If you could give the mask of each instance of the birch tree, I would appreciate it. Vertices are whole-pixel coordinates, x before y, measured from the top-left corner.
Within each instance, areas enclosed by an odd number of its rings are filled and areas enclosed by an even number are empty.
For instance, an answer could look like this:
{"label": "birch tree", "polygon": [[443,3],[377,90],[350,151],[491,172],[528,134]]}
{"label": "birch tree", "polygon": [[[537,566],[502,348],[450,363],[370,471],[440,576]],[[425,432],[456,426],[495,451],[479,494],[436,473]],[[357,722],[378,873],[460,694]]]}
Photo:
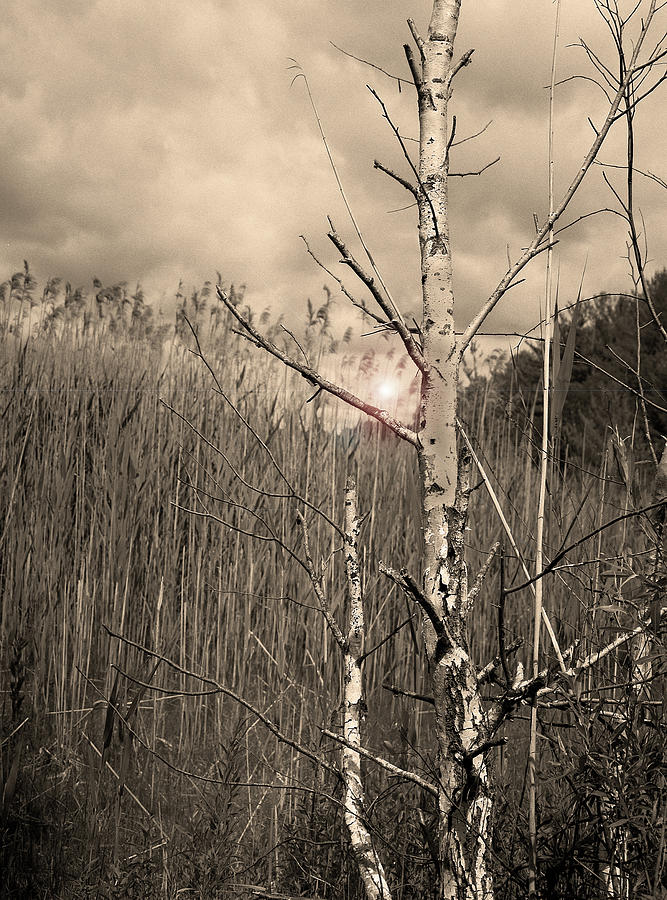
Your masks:
{"label": "birch tree", "polygon": [[[422,36],[414,20],[407,20],[412,42],[404,48],[417,100],[419,119],[419,157],[406,177],[375,164],[413,194],[418,207],[422,312],[418,330],[410,329],[368,250],[366,263],[356,257],[332,224],[328,236],[340,257],[369,293],[374,309],[361,302],[381,326],[396,333],[422,380],[417,428],[332,381],[302,359],[286,352],[262,333],[221,288],[218,295],[246,338],[304,377],[308,383],[376,419],[413,448],[419,463],[422,578],[386,563],[380,568],[420,611],[435,721],[438,766],[436,781],[426,787],[437,797],[439,896],[445,900],[491,900],[494,894],[489,854],[493,816],[493,797],[488,753],[503,740],[500,729],[520,704],[530,702],[576,677],[637,634],[625,633],[597,652],[577,660],[574,647],[561,652],[549,627],[548,610],[541,614],[559,662],[557,671],[535,669],[526,677],[519,662],[511,663],[513,647],[499,649],[499,655],[480,668],[472,659],[469,643],[469,621],[482,597],[484,577],[493,560],[494,550],[473,581],[469,576],[464,550],[473,465],[482,468],[458,416],[458,384],[462,357],[483,324],[530,263],[556,243],[560,221],[592,166],[611,128],[624,114],[623,99],[632,95],[635,106],[659,84],[663,76],[648,76],[664,53],[661,42],[648,39],[662,4],[641,2],[624,22],[624,65],[616,76],[585,44],[591,63],[602,73],[609,102],[605,117],[594,125],[590,146],[561,198],[555,197],[547,217],[539,222],[525,249],[510,263],[461,334],[457,334],[454,319],[456,311],[448,187],[454,127],[449,108],[457,77],[472,61],[473,51],[454,53],[462,0],[435,0],[427,30]],[[346,818],[368,896],[389,898],[391,890],[368,832],[357,827],[364,814],[359,755],[365,752],[359,737],[358,705],[362,697],[359,652],[364,615],[355,569],[357,527],[353,486],[348,484],[347,560],[351,609],[348,635],[333,621],[323,596],[321,606],[345,656],[346,682],[350,690],[342,739],[343,769],[346,774]],[[492,700],[483,699],[483,689],[492,680],[503,688]],[[523,587],[532,587],[548,568],[527,575]],[[602,15],[614,14],[608,3],[595,2]],[[319,573],[311,566],[311,579],[317,594]]]}

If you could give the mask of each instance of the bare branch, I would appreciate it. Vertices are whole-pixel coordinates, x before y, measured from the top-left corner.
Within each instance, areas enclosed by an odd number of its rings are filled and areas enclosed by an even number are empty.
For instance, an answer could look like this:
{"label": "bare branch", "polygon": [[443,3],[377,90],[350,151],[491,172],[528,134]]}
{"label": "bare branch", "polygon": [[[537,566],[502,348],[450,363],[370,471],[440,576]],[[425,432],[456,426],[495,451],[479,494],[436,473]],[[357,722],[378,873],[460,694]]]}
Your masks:
{"label": "bare branch", "polygon": [[419,33],[413,18],[408,18],[407,23],[414,41],[419,51],[422,63],[424,59],[424,41]]}
{"label": "bare branch", "polygon": [[301,512],[297,510],[297,516],[302,528],[307,568],[313,589],[319,604],[320,609],[336,641],[343,652],[347,652],[347,642],[332,612],[324,592],[321,575],[317,575],[310,548],[309,534],[306,519]]}
{"label": "bare branch", "polygon": [[605,86],[593,77],[580,74],[576,74],[564,78],[555,82],[554,87],[562,85],[575,80],[580,80],[592,82],[595,85],[603,92],[608,102],[611,103],[612,99],[611,95]]}
{"label": "bare branch", "polygon": [[478,686],[482,686],[492,679],[494,673],[502,667],[504,668],[503,663],[503,655],[511,655],[517,651],[523,644],[523,638],[517,638],[505,648],[504,654],[500,653],[496,655],[493,659],[482,668],[478,674],[477,679]]}
{"label": "bare branch", "polygon": [[[434,796],[438,796],[438,791],[436,787],[416,774],[397,766],[381,757],[360,746],[353,746],[358,753],[393,775],[402,778],[415,784],[422,788]],[[327,729],[321,729],[323,734],[333,740],[346,746],[350,746],[350,743],[341,736]]]}
{"label": "bare branch", "polygon": [[412,76],[414,85],[419,93],[422,89],[422,78],[416,63],[412,49],[408,44],[404,44],[403,46],[405,54]]}
{"label": "bare branch", "polygon": [[340,291],[348,298],[348,300],[364,314],[375,320],[380,325],[389,327],[390,323],[387,322],[374,312],[368,308],[363,300],[357,300],[346,288],[343,284],[342,280],[327,268],[312,251],[305,237],[300,235],[306,247],[307,252],[319,267],[338,283]]}
{"label": "bare branch", "polygon": [[601,208],[590,212],[582,214],[567,224],[554,231],[554,235],[559,235],[566,230],[574,226],[584,220],[593,216],[603,213],[609,213],[618,216],[627,221],[627,217],[622,213],[615,209],[611,208]]}
{"label": "bare branch", "polygon": [[[270,719],[252,704],[240,695],[206,675],[184,668],[170,658],[126,637],[103,624],[102,626],[108,635],[164,663],[178,673],[195,679],[214,688],[219,692],[234,700],[254,715],[280,741],[310,759],[318,765],[340,778],[340,772],[330,764],[320,758],[310,750],[288,736]],[[127,726],[127,724],[119,711],[115,710]],[[142,740],[142,745],[146,746]]]}
{"label": "bare branch", "polygon": [[431,622],[438,638],[448,637],[443,619],[439,615],[429,600],[424,594],[414,580],[404,568],[399,573],[382,562],[379,562],[379,570],[384,574],[405,592],[407,596],[414,600],[423,610],[426,614]]}
{"label": "bare branch", "polygon": [[[592,360],[575,350],[575,355],[584,362],[603,374],[615,383],[639,397],[642,395],[636,389],[622,381]],[[645,397],[645,402],[649,405],[658,410],[667,413],[667,409],[659,404],[653,401],[649,397]]]}
{"label": "bare branch", "polygon": [[390,292],[382,277],[355,217],[345,191],[328,143],[318,111],[314,101],[306,75],[301,70],[296,77],[303,77],[307,92],[326,152],[342,198],[353,226],[373,270],[384,290],[396,317],[401,319],[401,313],[395,305]]}
{"label": "bare branch", "polygon": [[310,383],[335,396],[371,417],[379,421],[401,438],[416,447],[419,446],[419,439],[417,434],[386,411],[362,400],[346,389],[331,382],[313,369],[294,360],[276,346],[267,338],[262,335],[253,326],[229,300],[220,287],[217,287],[218,295],[228,310],[240,324],[250,335],[256,343],[287,366],[298,372]]}
{"label": "bare branch", "polygon": [[664,506],[667,502],[667,497],[642,508],[617,516],[588,533],[556,554],[552,560],[538,573],[527,581],[506,590],[507,595],[513,594],[530,586],[551,572],[560,562],[566,556],[572,551],[603,531],[618,523],[647,513]]}
{"label": "bare branch", "polygon": [[394,685],[383,683],[382,685],[383,689],[388,690],[396,696],[404,696],[413,699],[422,701],[431,705],[435,703],[433,696],[425,695],[400,688]]}
{"label": "bare branch", "polygon": [[616,92],[606,117],[577,173],[554,211],[540,228],[531,244],[508,270],[494,291],[471,321],[466,329],[459,345],[459,353],[462,354],[488,315],[495,307],[515,277],[539,251],[540,246],[568,206],[594,161],[611,127],[616,120],[618,111],[626,91],[632,80],[634,68],[655,12],[655,0],[652,0],[646,19],[643,24],[641,32],[635,44],[627,72]]}
{"label": "bare branch", "polygon": [[293,332],[282,323],[279,324],[281,328],[294,342],[301,353],[303,357],[306,364],[310,365],[307,355],[304,350],[301,344],[296,337]]}
{"label": "bare branch", "polygon": [[454,66],[450,70],[447,86],[449,90],[453,80],[460,70],[468,65],[471,61],[472,55],[475,53],[474,48],[466,51]]}
{"label": "bare branch", "polygon": [[[633,172],[654,181],[656,183],[662,188],[667,189],[667,182],[663,179],[648,170],[646,171],[633,166]],[[606,168],[613,168],[627,170],[628,166],[623,164],[612,164],[596,160],[594,164]]]}
{"label": "bare branch", "polygon": [[488,169],[500,161],[501,157],[499,156],[488,163],[478,170],[474,171],[462,172],[449,172],[450,177],[463,177],[476,176],[480,175]]}
{"label": "bare branch", "polygon": [[480,136],[482,134],[489,128],[493,121],[494,120],[489,120],[481,129],[473,134],[467,136],[458,140],[452,142],[451,146],[456,147],[461,145]]}
{"label": "bare branch", "polygon": [[[202,351],[198,336],[188,318],[184,317],[194,338],[197,350],[192,352],[194,356],[200,359],[210,374],[217,392],[227,404],[234,414],[262,448],[280,477],[290,491],[290,495],[283,495],[258,489],[246,481],[235,468],[221,449],[212,444],[192,423],[174,409],[160,397],[160,402],[185,422],[198,437],[223,458],[239,481],[251,490],[280,499],[287,499],[292,497],[323,517],[330,526],[340,533],[340,528],[321,509],[318,505],[312,503],[297,493],[269,447],[249,421],[245,418],[236,405],[229,397],[223,389],[217,376]],[[260,342],[254,341],[255,345],[261,347]]]}
{"label": "bare branch", "polygon": [[374,69],[380,72],[389,78],[397,82],[400,90],[403,84],[413,86],[410,80],[402,78],[387,71],[380,66],[366,59],[359,57],[339,46],[332,41],[328,41],[332,46],[341,53],[350,58]]}
{"label": "bare branch", "polygon": [[468,593],[467,604],[467,608],[470,609],[474,603],[479,593],[491,565],[500,547],[500,541],[496,541],[489,552],[486,559],[478,573],[474,584]]}
{"label": "bare branch", "polygon": [[418,199],[419,195],[417,188],[408,181],[381,163],[377,159],[374,162],[374,167],[382,171],[393,179],[412,194]]}
{"label": "bare branch", "polygon": [[351,268],[368,289],[377,303],[390,320],[390,326],[399,334],[410,357],[420,371],[426,372],[427,368],[421,348],[418,344],[402,318],[395,315],[395,306],[389,304],[375,282],[372,276],[368,274],[352,255],[334,228],[333,223],[329,220],[331,227],[328,237],[341,254],[341,262]]}
{"label": "bare branch", "polygon": [[[163,406],[187,425],[198,438],[223,459],[238,481],[244,486],[252,491],[268,498],[286,500],[292,500],[301,503],[319,515],[335,530],[342,536],[342,530],[322,509],[319,505],[314,503],[297,493],[281,469],[276,465],[277,470],[290,489],[290,494],[271,491],[256,486],[246,480],[224,452],[218,446],[214,444],[185,416],[173,407],[161,397],[160,402]],[[224,398],[245,424],[247,424],[235,405],[223,394]],[[268,448],[264,441],[259,436],[248,424],[249,429],[263,447]]]}
{"label": "bare branch", "polygon": [[362,662],[372,655],[391,639],[407,625],[411,623],[417,613],[415,613],[402,621],[387,635],[370,649],[366,651],[359,657],[359,661]]}
{"label": "bare branch", "polygon": [[434,206],[427,190],[422,181],[417,168],[414,164],[408,152],[403,139],[398,128],[389,116],[386,106],[375,90],[367,84],[368,89],[378,102],[383,112],[383,116],[389,124],[397,139],[405,156],[418,182],[419,188],[429,204],[433,218],[436,235],[438,234],[438,229]]}
{"label": "bare branch", "polygon": [[307,571],[307,566],[290,547],[277,537],[270,526],[262,517],[247,506],[231,501],[224,501],[235,507],[243,510],[254,516],[269,532],[268,536],[249,531],[210,512],[206,509],[202,510],[193,509],[171,501],[172,507],[189,515],[213,521],[239,534],[268,543],[274,543],[287,552],[291,558]]}

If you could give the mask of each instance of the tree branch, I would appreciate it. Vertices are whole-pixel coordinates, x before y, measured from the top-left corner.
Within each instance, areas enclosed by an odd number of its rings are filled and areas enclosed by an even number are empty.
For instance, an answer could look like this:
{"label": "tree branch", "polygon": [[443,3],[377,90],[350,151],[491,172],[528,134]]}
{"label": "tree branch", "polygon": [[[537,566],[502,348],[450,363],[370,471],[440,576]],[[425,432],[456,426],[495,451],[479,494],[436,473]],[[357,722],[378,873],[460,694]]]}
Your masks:
{"label": "tree branch", "polygon": [[307,381],[338,398],[382,423],[402,439],[416,447],[420,446],[417,434],[386,411],[378,408],[362,400],[344,388],[327,380],[315,370],[294,360],[282,351],[267,338],[257,331],[251,323],[234,307],[220,287],[216,289],[220,299],[228,310],[257,344],[289,367],[300,373]]}
{"label": "tree branch", "polygon": [[341,254],[341,262],[349,267],[366,286],[377,303],[390,321],[390,326],[395,330],[402,340],[408,354],[418,369],[424,373],[428,370],[420,347],[401,316],[396,316],[394,306],[389,304],[382,292],[376,284],[373,277],[369,275],[352,255],[334,228],[333,223],[329,219],[331,226],[328,237]]}
{"label": "tree branch", "polygon": [[412,599],[419,605],[426,614],[431,622],[438,638],[448,637],[443,619],[438,614],[431,602],[424,594],[414,580],[404,568],[399,573],[382,562],[379,562],[379,570],[389,578],[398,586]]}
{"label": "tree branch", "polygon": [[102,626],[108,635],[158,660],[162,661],[179,674],[194,678],[205,684],[210,685],[218,691],[234,700],[258,718],[273,735],[280,741],[298,752],[336,776],[340,779],[340,771],[319,757],[306,747],[284,734],[278,726],[252,704],[240,695],[211,678],[183,667],[170,658],[159,653],[114,631],[104,624]]}
{"label": "tree branch", "polygon": [[655,12],[656,1],[652,0],[650,7],[638,38],[635,44],[632,55],[626,74],[616,92],[607,115],[578,171],[561,200],[546,221],[539,229],[534,239],[518,260],[509,268],[497,287],[468,325],[459,344],[459,354],[463,353],[484,321],[500,300],[515,277],[540,250],[542,243],[566,209],[594,161],[611,127],[616,120],[619,107],[635,73],[635,68],[639,54]]}
{"label": "tree branch", "polygon": [[419,194],[417,188],[408,181],[381,163],[377,159],[374,162],[374,168],[384,172],[412,194],[418,200]]}
{"label": "tree branch", "polygon": [[480,175],[494,165],[500,161],[501,157],[499,156],[488,163],[478,170],[474,171],[462,172],[450,172],[449,175],[451,177],[465,177],[476,176]]}
{"label": "tree branch", "polygon": [[[436,787],[416,774],[397,766],[381,757],[360,746],[353,748],[361,755],[368,759],[394,776],[400,777],[412,782],[421,787],[434,796],[438,797],[438,791]],[[323,734],[333,740],[346,746],[350,746],[350,743],[341,736],[327,729],[321,729]]]}
{"label": "tree branch", "polygon": [[321,576],[316,573],[310,547],[309,534],[305,516],[297,509],[297,516],[302,528],[307,569],[313,589],[319,604],[320,609],[334,638],[343,652],[347,652],[347,642],[331,610],[323,589]]}
{"label": "tree branch", "polygon": [[304,235],[300,236],[305,245],[307,252],[319,267],[338,283],[340,291],[346,296],[349,301],[365,315],[371,318],[382,327],[390,327],[390,324],[372,310],[368,308],[363,300],[357,300],[346,288],[343,284],[342,280],[324,265],[311,249],[309,244]]}
{"label": "tree branch", "polygon": [[474,584],[468,593],[467,604],[467,609],[471,609],[481,589],[483,583],[490,567],[500,547],[500,541],[496,541],[489,552],[485,561],[478,573]]}

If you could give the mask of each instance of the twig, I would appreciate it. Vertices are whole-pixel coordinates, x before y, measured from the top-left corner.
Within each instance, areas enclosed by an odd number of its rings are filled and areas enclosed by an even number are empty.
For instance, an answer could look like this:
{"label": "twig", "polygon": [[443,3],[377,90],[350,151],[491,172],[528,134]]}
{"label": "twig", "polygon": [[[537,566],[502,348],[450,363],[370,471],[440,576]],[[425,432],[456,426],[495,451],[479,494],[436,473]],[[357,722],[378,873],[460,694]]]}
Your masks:
{"label": "twig", "polygon": [[[368,759],[395,776],[403,778],[416,784],[434,796],[438,797],[438,789],[432,784],[423,779],[418,775],[395,765],[381,757],[360,746],[354,748],[361,755]],[[327,729],[321,729],[323,735],[346,746],[350,746],[349,742],[339,735]]]}
{"label": "twig", "polygon": [[474,48],[466,51],[454,66],[451,68],[448,79],[448,89],[449,89],[454,78],[462,68],[466,67],[470,63],[472,56],[475,53]]}
{"label": "twig", "polygon": [[298,509],[297,514],[302,529],[307,568],[313,589],[326,622],[341,650],[345,653],[348,648],[347,641],[334,617],[324,592],[321,576],[317,575],[312,558],[308,528],[305,517]]}
{"label": "twig", "polygon": [[402,84],[411,85],[410,80],[397,76],[387,71],[380,66],[366,59],[359,57],[339,46],[332,41],[328,42],[337,50],[344,55],[376,70],[380,72],[389,78],[396,81],[399,86],[399,91]]}
{"label": "twig", "polygon": [[408,152],[403,139],[398,128],[394,123],[388,113],[386,106],[376,91],[370,85],[366,85],[368,89],[378,102],[382,110],[383,116],[389,124],[397,139],[405,157],[413,172],[417,180],[421,193],[428,203],[432,214],[436,237],[439,237],[438,226],[435,211],[431,198],[420,176],[418,169],[414,164]]}
{"label": "twig", "polygon": [[386,174],[411,193],[414,197],[418,199],[419,195],[417,188],[408,181],[381,163],[377,160],[374,160],[374,168],[378,169]]}
{"label": "twig", "polygon": [[393,309],[377,286],[372,276],[367,273],[361,265],[350,252],[334,227],[333,222],[329,218],[330,230],[327,235],[342,256],[341,262],[351,268],[357,276],[366,286],[380,308],[390,320],[389,324],[399,335],[410,357],[420,371],[426,372],[428,368],[425,362],[422,350],[402,318],[396,318]]}
{"label": "twig", "polygon": [[463,177],[476,176],[480,175],[488,169],[500,161],[501,157],[499,156],[488,163],[478,170],[474,171],[462,172],[449,172],[449,177]]}
{"label": "twig", "polygon": [[632,80],[640,51],[655,13],[656,0],[652,0],[646,17],[634,46],[632,55],[625,77],[616,92],[606,117],[581,165],[565,193],[545,223],[541,226],[531,244],[507,271],[494,291],[470,322],[459,344],[459,352],[462,354],[484,321],[497,304],[515,277],[540,250],[542,243],[569,204],[595,159],[599,150],[615,120],[626,90]]}
{"label": "twig", "polygon": [[342,280],[323,264],[310,248],[309,244],[304,235],[300,236],[306,247],[307,252],[319,267],[338,283],[340,291],[347,297],[350,302],[362,312],[362,314],[368,316],[376,321],[381,327],[390,327],[390,323],[383,319],[373,311],[367,307],[364,301],[357,300],[344,286]]}
{"label": "twig", "polygon": [[398,686],[383,683],[382,688],[391,692],[396,696],[403,696],[430,704],[430,705],[434,705],[435,701],[433,696],[421,694],[397,687]]}
{"label": "twig", "polygon": [[447,637],[445,625],[442,617],[440,617],[430,601],[421,590],[413,579],[405,569],[398,572],[381,561],[379,564],[379,570],[389,578],[420,606],[429,618],[436,634],[439,638]]}
{"label": "twig", "polygon": [[489,569],[500,547],[500,541],[496,541],[489,552],[486,559],[478,573],[474,584],[468,593],[467,604],[468,609],[472,607],[480,591]]}
{"label": "twig", "polygon": [[489,128],[493,121],[494,120],[489,120],[480,130],[472,134],[458,140],[452,141],[451,147],[456,147],[461,145],[480,136],[482,134]]}
{"label": "twig", "polygon": [[523,583],[507,589],[505,594],[510,595],[531,586],[537,581],[550,573],[567,554],[606,529],[618,523],[644,514],[664,506],[667,502],[667,498],[641,508],[618,516],[589,532],[577,541],[560,551],[556,555],[544,569]]}
{"label": "twig", "polygon": [[[303,78],[311,105],[325,149],[343,201],[356,233],[365,252],[373,270],[384,290],[396,317],[402,319],[400,311],[394,302],[390,292],[384,281],[358,224],[351,207],[344,189],[326,137],[320,117],[312,95],[307,77],[303,71],[299,71],[294,78]],[[295,63],[296,68],[301,68]]]}
{"label": "twig", "polygon": [[[337,777],[340,777],[340,772],[334,767],[320,758],[310,750],[283,733],[277,725],[252,704],[240,695],[206,675],[184,668],[170,658],[159,653],[114,631],[107,626],[103,624],[104,630],[112,637],[158,660],[162,661],[179,674],[194,678],[213,687],[219,692],[234,700],[258,718],[273,735],[280,741],[305,756]],[[115,709],[116,713],[125,721],[124,717]],[[170,768],[176,768],[170,764]],[[142,740],[142,745],[146,746]]]}

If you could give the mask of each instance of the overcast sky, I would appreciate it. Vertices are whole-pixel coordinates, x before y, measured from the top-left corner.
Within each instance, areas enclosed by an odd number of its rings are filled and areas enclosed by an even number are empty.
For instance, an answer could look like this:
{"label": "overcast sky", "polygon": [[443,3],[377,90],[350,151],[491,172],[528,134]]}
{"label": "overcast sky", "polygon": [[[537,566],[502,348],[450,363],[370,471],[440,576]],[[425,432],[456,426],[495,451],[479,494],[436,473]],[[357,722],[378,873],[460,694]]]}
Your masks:
{"label": "overcast sky", "polygon": [[[0,30],[0,147],[0,278],[5,279],[27,259],[40,280],[53,274],[89,287],[92,280],[142,282],[155,302],[174,293],[180,278],[193,285],[220,272],[227,281],[246,282],[252,305],[300,313],[308,296],[318,301],[325,277],[311,262],[298,235],[304,234],[327,266],[337,268],[337,255],[325,237],[328,213],[353,249],[356,245],[301,79],[293,83],[289,57],[297,59],[308,77],[345,189],[387,281],[408,312],[417,311],[419,283],[414,209],[391,212],[410,203],[411,196],[372,167],[376,157],[408,176],[407,166],[366,84],[378,89],[405,135],[417,135],[413,93],[336,51],[330,41],[397,74],[408,76],[401,45],[410,38],[404,20],[411,15],[425,31],[430,5],[426,0],[178,0],[5,0]],[[499,155],[502,161],[480,177],[456,180],[451,192],[458,321],[462,325],[498,282],[508,259],[530,240],[534,214],[545,215],[548,84],[555,6],[551,0],[463,0],[457,53],[475,47],[474,62],[457,77],[454,106],[461,138],[494,121],[479,139],[462,145],[454,154],[453,169],[474,170]],[[572,296],[588,254],[586,290],[629,288],[623,224],[609,215],[591,218],[570,232],[560,248],[561,295]],[[586,116],[600,122],[605,98],[591,82],[573,81],[559,89],[557,101],[556,185],[561,192],[574,174],[593,135]],[[582,35],[611,61],[611,42],[588,0],[563,0],[559,75],[586,71],[583,51],[565,47]],[[638,167],[664,175],[665,92],[657,91],[637,115]],[[667,265],[667,205],[661,188],[638,176],[637,199],[645,218],[650,254],[658,268]],[[490,328],[525,327],[534,317],[543,264],[539,261],[532,281],[511,293]],[[587,179],[575,212],[613,204],[598,167]],[[623,123],[600,157],[607,162],[623,163]],[[667,21],[664,10],[655,37]]]}

